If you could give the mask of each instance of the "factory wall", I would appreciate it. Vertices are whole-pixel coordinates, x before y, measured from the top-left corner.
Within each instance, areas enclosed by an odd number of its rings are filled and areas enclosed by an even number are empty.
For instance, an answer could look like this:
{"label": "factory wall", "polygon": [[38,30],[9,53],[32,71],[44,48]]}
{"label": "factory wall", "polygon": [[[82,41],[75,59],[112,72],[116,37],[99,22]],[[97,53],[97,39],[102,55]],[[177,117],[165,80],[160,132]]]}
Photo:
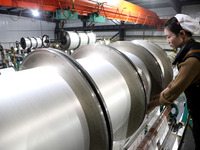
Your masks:
{"label": "factory wall", "polygon": [[158,15],[160,19],[168,19],[177,14],[177,12],[171,7],[167,7],[163,8],[159,8],[149,9],[154,12]]}
{"label": "factory wall", "polygon": [[[100,32],[95,32],[97,36],[97,39],[99,37],[112,38],[114,35],[115,37],[114,38],[117,40],[119,40],[119,34],[116,36],[115,35],[119,32],[118,31],[114,31],[110,30],[112,31]],[[107,19],[106,18],[105,23],[95,23],[96,26],[111,25],[120,25],[121,23],[121,21],[112,19],[113,20],[109,19]]]}
{"label": "factory wall", "polygon": [[62,27],[67,28],[78,27],[82,27],[83,25],[82,21],[80,20],[73,20],[75,21],[71,20],[67,20],[69,21],[64,21],[64,26]]}
{"label": "factory wall", "polygon": [[200,23],[200,11],[199,7],[200,9],[200,5],[190,5],[188,6],[183,6],[182,9],[182,13],[184,13],[190,15],[191,17],[196,18]]}
{"label": "factory wall", "polygon": [[[0,43],[4,48],[8,49],[12,46],[14,46],[14,44],[16,41],[20,41],[21,37],[37,37],[42,36],[46,34],[50,36],[50,38],[54,39],[54,37],[55,23],[49,23],[45,21],[42,21],[29,18],[14,16],[12,16],[0,14]],[[13,21],[16,20],[18,21]]]}

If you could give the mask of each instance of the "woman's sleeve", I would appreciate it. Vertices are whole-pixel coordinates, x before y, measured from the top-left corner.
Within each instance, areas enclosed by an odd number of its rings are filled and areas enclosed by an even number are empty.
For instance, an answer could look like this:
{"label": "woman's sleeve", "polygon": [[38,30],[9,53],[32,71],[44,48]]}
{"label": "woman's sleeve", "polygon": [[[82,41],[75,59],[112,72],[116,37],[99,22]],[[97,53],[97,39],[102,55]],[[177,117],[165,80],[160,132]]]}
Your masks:
{"label": "woman's sleeve", "polygon": [[179,68],[179,72],[175,79],[170,83],[168,87],[169,89],[161,93],[159,100],[159,102],[163,105],[169,105],[173,103],[173,101],[177,99],[181,93],[185,91],[185,90],[195,79],[198,75],[200,68],[200,62],[197,58],[191,57],[185,61],[181,63],[180,62]]}

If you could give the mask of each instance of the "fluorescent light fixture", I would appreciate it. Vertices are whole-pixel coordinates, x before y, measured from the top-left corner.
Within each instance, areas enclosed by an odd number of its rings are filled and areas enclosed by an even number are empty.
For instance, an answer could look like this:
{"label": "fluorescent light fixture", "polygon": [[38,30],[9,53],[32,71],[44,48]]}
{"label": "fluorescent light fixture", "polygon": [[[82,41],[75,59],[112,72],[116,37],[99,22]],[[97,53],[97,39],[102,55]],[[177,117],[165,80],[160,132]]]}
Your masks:
{"label": "fluorescent light fixture", "polygon": [[32,15],[35,17],[38,17],[39,15],[39,11],[35,9],[34,10],[30,10],[32,11]]}

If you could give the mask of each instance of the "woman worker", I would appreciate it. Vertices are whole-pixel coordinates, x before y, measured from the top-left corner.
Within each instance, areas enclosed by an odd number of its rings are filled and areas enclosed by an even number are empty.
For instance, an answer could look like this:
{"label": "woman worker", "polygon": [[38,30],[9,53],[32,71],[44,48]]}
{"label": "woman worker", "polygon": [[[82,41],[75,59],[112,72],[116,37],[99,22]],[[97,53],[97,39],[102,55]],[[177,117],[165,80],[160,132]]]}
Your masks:
{"label": "woman worker", "polygon": [[200,28],[199,22],[187,15],[183,14],[178,14],[174,17],[173,17],[166,22],[164,26],[164,33],[167,39],[168,44],[173,48],[181,48],[176,57],[173,63],[174,65],[177,64],[179,72],[175,78],[159,95],[153,96],[149,103],[147,107],[147,114],[157,106],[161,105],[165,105],[167,106],[173,103],[173,101],[177,99],[182,92],[186,93],[185,94],[187,99],[188,109],[193,121],[193,134],[196,146],[196,150],[200,150],[200,92],[200,43],[196,42],[192,37],[192,35],[199,32]]}

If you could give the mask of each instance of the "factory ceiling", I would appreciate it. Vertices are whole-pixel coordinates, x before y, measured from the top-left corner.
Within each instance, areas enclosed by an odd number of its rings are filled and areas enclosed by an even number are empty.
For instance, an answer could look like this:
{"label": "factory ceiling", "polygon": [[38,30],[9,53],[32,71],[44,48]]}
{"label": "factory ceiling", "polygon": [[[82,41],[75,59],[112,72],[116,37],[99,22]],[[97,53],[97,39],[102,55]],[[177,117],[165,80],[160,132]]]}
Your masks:
{"label": "factory ceiling", "polygon": [[[135,16],[128,12],[129,13],[125,13],[126,10],[124,8],[121,10],[114,10],[115,14],[110,14],[111,18],[114,16],[115,17],[122,18],[123,16],[121,13],[123,12],[125,16],[124,17],[126,21],[126,18],[131,19],[127,21],[129,21],[143,24],[157,26],[159,23],[160,25],[159,14],[152,14],[155,13],[148,10],[150,10],[158,8],[165,8],[169,7],[173,8],[176,12],[177,13],[181,13],[181,10],[182,6],[189,5],[200,4],[200,0],[125,0],[126,3],[126,1],[136,5],[142,7],[141,10],[142,10],[145,15],[144,14],[143,19],[141,16],[137,18],[138,15],[136,13],[136,18]],[[20,16],[28,17],[32,17],[32,15],[30,9],[27,8],[29,7],[16,7],[15,5],[11,6],[5,5],[4,4],[9,2],[5,0],[1,0],[0,5],[0,14],[6,14]],[[47,19],[48,21],[48,16],[46,16],[44,10],[43,11],[39,10],[42,11],[39,13],[45,14],[40,18],[37,19],[45,20]],[[103,9],[104,11],[101,12],[100,15],[108,14],[109,12],[113,13],[110,10],[110,9]],[[154,18],[154,20],[146,20],[149,18],[147,17]],[[88,10],[93,12],[94,11],[90,9],[95,9],[92,7]],[[84,0],[76,0],[75,2],[79,1],[83,1],[84,3]],[[87,0],[91,2],[94,1],[96,1],[94,0]],[[49,1],[47,0],[40,0],[43,1]],[[23,3],[18,3],[18,5],[22,4]],[[11,0],[14,1],[19,1],[17,0]],[[31,0],[26,0],[27,2]],[[51,1],[55,1],[53,0],[48,0]],[[79,4],[74,3],[76,4],[75,6]],[[108,10],[105,14],[105,10],[107,11]],[[34,1],[36,0],[32,0],[30,1]],[[62,1],[60,2],[64,2],[66,1]],[[143,7],[144,9],[143,11],[142,9]],[[133,18],[135,17],[135,21]],[[72,2],[69,0],[68,0],[68,1]],[[137,9],[140,10],[140,8]],[[51,21],[50,18],[49,21]],[[96,10],[96,5],[95,8]],[[137,11],[140,12],[142,11]],[[146,18],[145,16],[146,14]]]}
{"label": "factory ceiling", "polygon": [[[36,9],[42,14],[44,14],[44,18],[48,18],[48,16],[50,16],[49,18],[54,18],[54,14],[56,17],[56,19],[63,19],[67,20],[72,18],[70,17],[66,17],[66,14],[73,13],[72,17],[76,15],[76,14],[91,18],[94,20],[97,18],[100,18],[100,16],[104,16],[104,18],[111,19],[117,19],[117,20],[133,22],[137,24],[149,25],[154,26],[160,25],[162,22],[159,18],[156,13],[147,9],[141,7],[129,2],[122,0],[112,2],[104,0],[103,1],[97,0],[77,0],[73,1],[69,0],[39,0],[39,4],[37,0],[28,0],[24,1],[14,0],[9,1],[5,0],[1,0],[0,3],[0,13],[10,14],[11,15],[26,16],[30,15],[30,10],[32,9]],[[65,16],[65,18],[59,17],[61,15]]]}
{"label": "factory ceiling", "polygon": [[200,0],[125,0],[127,1],[142,7],[147,9],[151,9],[160,8],[170,7],[174,8],[174,10],[178,13],[182,12],[181,11],[182,6],[189,5],[200,4]]}

